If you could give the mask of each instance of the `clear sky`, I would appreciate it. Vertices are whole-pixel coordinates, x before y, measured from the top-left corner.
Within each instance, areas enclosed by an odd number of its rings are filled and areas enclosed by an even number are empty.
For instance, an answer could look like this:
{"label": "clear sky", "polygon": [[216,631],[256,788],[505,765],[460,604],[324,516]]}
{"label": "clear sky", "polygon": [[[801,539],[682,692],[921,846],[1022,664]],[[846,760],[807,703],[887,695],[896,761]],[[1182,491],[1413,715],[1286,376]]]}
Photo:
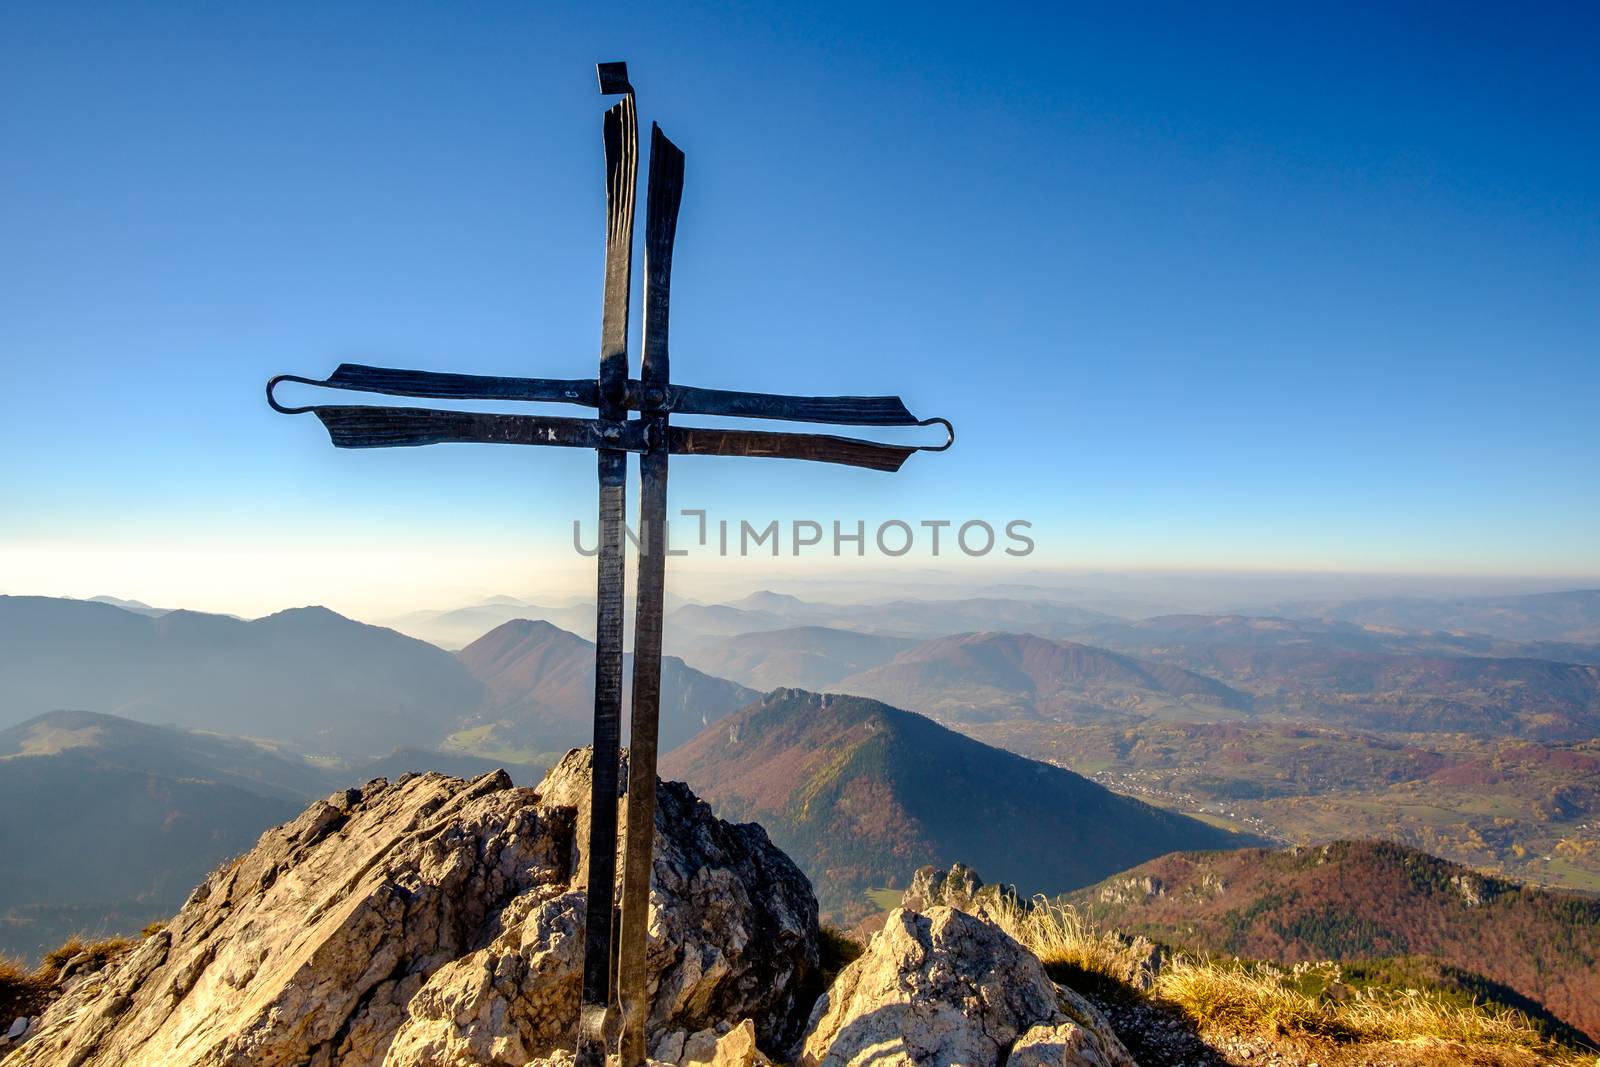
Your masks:
{"label": "clear sky", "polygon": [[1600,63],[1596,6],[1309,5],[879,6],[544,4],[14,4],[0,9],[0,591],[115,595],[253,612],[313,600],[423,606],[468,591],[587,586],[593,572],[569,549],[572,519],[592,516],[594,463],[588,453],[474,446],[335,452],[315,422],[271,414],[260,389],[272,373],[324,374],[342,359],[488,373],[590,376],[597,358],[603,198],[595,60],[628,60],[644,122],[658,120],[689,157],[673,289],[674,376],[691,384],[797,392],[901,393],[914,411],[952,418],[960,436],[950,453],[915,457],[898,476],[769,461],[689,459],[673,464],[673,503],[735,520],[1029,519],[1037,548],[1027,565],[1600,574]]}

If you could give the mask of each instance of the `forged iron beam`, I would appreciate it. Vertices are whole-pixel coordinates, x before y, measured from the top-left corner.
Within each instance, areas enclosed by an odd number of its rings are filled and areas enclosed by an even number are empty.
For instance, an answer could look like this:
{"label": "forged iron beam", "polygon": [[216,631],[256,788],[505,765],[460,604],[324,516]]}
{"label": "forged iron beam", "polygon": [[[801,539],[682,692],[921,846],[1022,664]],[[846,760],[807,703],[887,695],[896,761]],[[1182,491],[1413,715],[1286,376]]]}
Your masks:
{"label": "forged iron beam", "polygon": [[636,395],[630,395],[631,406],[640,411],[658,410],[671,413],[739,417],[848,425],[908,426],[920,423],[899,397],[797,396],[712,389],[677,385],[657,387],[642,382]]}
{"label": "forged iron beam", "polygon": [[490,443],[591,448],[620,454],[649,452],[664,432],[670,454],[780,458],[829,463],[890,472],[897,471],[915,452],[942,450],[950,445],[926,446],[895,445],[830,435],[700,427],[662,426],[665,417],[620,421],[532,415],[468,412],[420,408],[392,408],[369,406],[323,406],[300,409],[318,416],[336,447],[352,449],[419,446],[444,443]]}
{"label": "forged iron beam", "polygon": [[891,472],[898,471],[907,458],[919,451],[929,450],[928,446],[899,446],[828,435],[778,433],[769,431],[672,426],[668,430],[669,449],[672,454],[782,458],[831,463]]}
{"label": "forged iron beam", "polygon": [[[949,440],[940,445],[896,445],[830,435],[700,427],[664,426],[664,416],[620,421],[552,416],[469,412],[421,408],[358,406],[320,406],[296,409],[316,415],[328,431],[333,444],[341,448],[409,447],[445,443],[489,443],[577,447],[629,453],[648,453],[665,432],[667,451],[673,454],[781,458],[837,464],[890,472],[897,471],[910,456],[920,451],[940,451],[949,447]],[[943,426],[945,420],[926,420]]]}
{"label": "forged iron beam", "polygon": [[559,446],[641,452],[646,448],[645,425],[639,421],[617,422],[596,419],[469,412],[421,408],[391,408],[368,406],[324,406],[307,409],[322,422],[336,448],[407,447],[456,442]]}
{"label": "forged iron beam", "polygon": [[[618,950],[618,994],[622,1013],[618,1067],[641,1067],[646,1060],[645,1028],[650,1006],[646,954],[655,824],[661,655],[664,602],[668,462],[667,413],[648,414],[652,446],[640,459],[640,522],[639,575],[637,581],[622,908]],[[684,154],[652,123],[650,170],[647,185],[644,317],[641,380],[649,386],[665,385],[670,377],[668,337],[672,254],[683,185]]]}
{"label": "forged iron beam", "polygon": [[280,411],[295,413],[301,409],[285,408],[272,398],[272,390],[282,381],[313,386],[418,398],[572,403],[582,406],[599,407],[598,382],[591,379],[575,380],[496,376],[409,370],[343,363],[327,379],[317,380],[295,375],[281,375],[269,382],[269,402]]}
{"label": "forged iron beam", "polygon": [[[667,413],[751,418],[846,425],[910,426],[922,423],[897,396],[802,396],[715,389],[669,384],[662,380],[627,379],[623,391],[623,406],[628,410],[652,414]],[[353,391],[422,398],[567,403],[591,407],[599,406],[599,386],[597,381],[493,376],[407,370],[346,363],[340,365],[328,379],[319,380],[293,375],[278,376],[269,383],[269,401],[278,410],[292,414],[306,409],[285,407],[272,398],[272,391],[280,381]]]}
{"label": "forged iron beam", "polygon": [[[624,536],[627,451],[605,446],[598,451],[600,549],[597,570],[597,623],[590,832],[587,872],[584,961],[575,1067],[604,1067],[617,1020],[613,994],[613,937],[623,653]],[[623,64],[607,64],[597,69],[602,93],[626,92],[621,101],[605,113],[604,146],[607,171],[607,230],[598,397],[600,419],[619,433],[626,429],[627,346],[638,144],[634,97]]]}

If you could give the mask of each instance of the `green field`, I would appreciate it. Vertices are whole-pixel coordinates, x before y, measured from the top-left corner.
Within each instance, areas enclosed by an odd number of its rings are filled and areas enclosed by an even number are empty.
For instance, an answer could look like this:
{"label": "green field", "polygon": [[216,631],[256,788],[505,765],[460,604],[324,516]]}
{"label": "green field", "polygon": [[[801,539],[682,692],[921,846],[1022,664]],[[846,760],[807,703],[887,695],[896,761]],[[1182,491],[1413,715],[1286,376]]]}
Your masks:
{"label": "green field", "polygon": [[563,754],[506,745],[497,741],[494,736],[497,724],[490,723],[459,731],[447,738],[440,748],[446,751],[457,752],[490,760],[500,760],[535,767],[553,767]]}
{"label": "green field", "polygon": [[881,888],[867,890],[865,896],[881,911],[889,911],[899,906],[903,896],[903,891],[894,889]]}

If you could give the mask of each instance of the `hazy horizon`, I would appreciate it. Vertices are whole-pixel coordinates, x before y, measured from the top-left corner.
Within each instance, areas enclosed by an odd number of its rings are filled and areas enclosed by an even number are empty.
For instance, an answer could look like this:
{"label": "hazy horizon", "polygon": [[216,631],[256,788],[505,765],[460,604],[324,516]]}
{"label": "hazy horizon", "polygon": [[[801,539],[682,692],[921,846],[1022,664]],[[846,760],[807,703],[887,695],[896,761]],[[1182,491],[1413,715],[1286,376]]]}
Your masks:
{"label": "hazy horizon", "polygon": [[[669,597],[695,603],[726,603],[759,592],[774,592],[813,602],[850,604],[895,600],[935,600],[986,597],[1053,600],[1069,603],[1101,602],[1108,613],[1133,618],[1184,612],[1261,614],[1267,608],[1300,601],[1310,604],[1374,598],[1437,600],[1525,595],[1600,589],[1600,575],[1489,575],[1271,570],[1242,571],[1183,569],[1034,568],[990,576],[924,566],[901,571],[863,567],[853,573],[843,568],[805,573],[774,570],[735,574],[704,570],[677,575],[669,584]],[[547,585],[509,579],[502,585],[392,593],[368,600],[352,594],[351,583],[333,583],[301,595],[253,596],[224,588],[205,592],[124,581],[119,588],[0,585],[0,595],[117,600],[168,610],[179,609],[256,618],[301,607],[322,606],[362,621],[387,625],[414,613],[447,611],[482,605],[506,597],[548,608],[593,601],[594,570],[578,565]]]}

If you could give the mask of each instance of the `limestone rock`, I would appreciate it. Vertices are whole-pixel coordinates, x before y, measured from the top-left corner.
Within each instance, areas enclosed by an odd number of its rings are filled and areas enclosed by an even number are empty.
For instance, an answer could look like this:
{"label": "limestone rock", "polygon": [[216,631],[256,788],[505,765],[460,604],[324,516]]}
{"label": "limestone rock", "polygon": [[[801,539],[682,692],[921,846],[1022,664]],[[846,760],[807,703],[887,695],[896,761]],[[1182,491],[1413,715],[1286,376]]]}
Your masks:
{"label": "limestone rock", "polygon": [[1119,1042],[1111,1048],[1093,1030],[1075,1021],[1030,1027],[1016,1042],[1005,1061],[1005,1067],[1109,1067],[1132,1062]]}
{"label": "limestone rock", "polygon": [[1136,1067],[1100,1013],[1080,996],[1051,982],[1038,958],[990,922],[946,906],[934,906],[925,913],[896,909],[862,956],[848,966],[812,1011],[800,1058],[803,1067],[903,1067],[959,1064],[974,1067],[1069,1065],[1076,1067]]}
{"label": "limestone rock", "polygon": [[[436,774],[379,780],[316,803],[294,821],[266,832],[252,851],[208,876],[168,926],[106,969],[84,976],[55,1002],[4,1067],[245,1067],[455,1067],[570,1062],[580,980],[588,794],[588,750],[573,750],[536,790],[515,788],[502,771],[468,782]],[[648,955],[656,985],[649,1040],[668,1030],[698,1031],[728,1019],[750,1019],[752,1041],[776,1052],[794,1043],[817,988],[817,910],[808,881],[758,827],[724,824],[680,782],[660,785]]]}
{"label": "limestone rock", "polygon": [[746,1019],[720,1036],[715,1029],[702,1031],[688,1037],[679,1056],[674,1062],[681,1067],[769,1067],[770,1062],[757,1046],[755,1027],[752,1020]]}
{"label": "limestone rock", "polygon": [[957,861],[948,871],[941,871],[930,864],[915,870],[910,884],[902,895],[901,906],[912,911],[925,912],[933,907],[942,905],[980,915],[985,905],[998,903],[1003,900],[1014,903],[1017,895],[1010,886],[986,885],[973,869]]}

